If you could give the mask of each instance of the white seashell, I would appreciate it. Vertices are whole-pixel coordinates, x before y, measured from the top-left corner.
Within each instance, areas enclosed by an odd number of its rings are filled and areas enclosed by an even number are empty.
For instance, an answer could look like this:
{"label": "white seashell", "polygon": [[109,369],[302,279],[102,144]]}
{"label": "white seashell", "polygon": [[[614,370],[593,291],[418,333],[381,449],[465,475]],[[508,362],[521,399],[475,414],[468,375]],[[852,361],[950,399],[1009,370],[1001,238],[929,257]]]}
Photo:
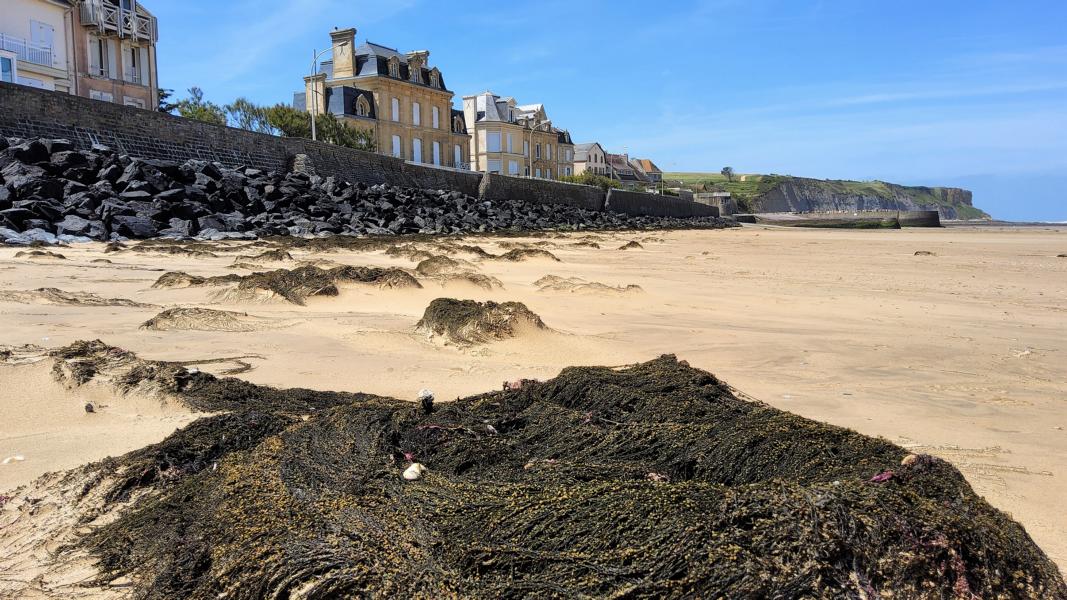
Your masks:
{"label": "white seashell", "polygon": [[419,463],[412,463],[403,473],[402,475],[405,480],[412,481],[418,480],[422,475],[425,469],[423,465]]}
{"label": "white seashell", "polygon": [[16,462],[21,462],[25,460],[25,457],[21,455],[16,455],[4,459],[0,464],[7,465]]}

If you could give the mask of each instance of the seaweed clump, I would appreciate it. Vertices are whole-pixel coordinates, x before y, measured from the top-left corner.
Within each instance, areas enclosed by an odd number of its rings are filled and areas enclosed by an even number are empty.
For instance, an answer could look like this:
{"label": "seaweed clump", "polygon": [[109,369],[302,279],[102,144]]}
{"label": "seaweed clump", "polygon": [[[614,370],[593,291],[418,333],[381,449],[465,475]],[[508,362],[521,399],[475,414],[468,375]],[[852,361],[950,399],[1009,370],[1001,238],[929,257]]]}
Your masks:
{"label": "seaweed clump", "polygon": [[518,302],[497,303],[489,301],[483,303],[471,300],[458,300],[450,298],[438,298],[430,303],[416,327],[417,331],[424,333],[431,337],[439,337],[446,343],[464,346],[511,338],[525,331],[547,329],[540,317],[528,309],[525,304]]}
{"label": "seaweed clump", "polygon": [[[437,405],[430,414],[400,400],[304,390],[275,390],[199,374],[184,383],[179,396],[224,398],[235,412],[202,420],[152,447],[113,460],[109,466],[126,475],[111,496],[140,499],[80,542],[98,557],[102,582],[127,574],[139,598],[250,598],[415,597],[516,598],[627,597],[1064,598],[1067,588],[1057,569],[1019,525],[977,496],[956,469],[938,458],[912,455],[890,443],[739,399],[715,377],[667,356],[629,368],[568,368],[553,380]],[[405,481],[400,474],[417,461],[424,469],[418,481]],[[293,410],[315,410],[301,418]]]}
{"label": "seaweed clump", "polygon": [[219,286],[237,283],[240,281],[240,276],[233,274],[219,276],[205,277],[193,275],[180,271],[166,272],[153,283],[152,288],[160,289],[169,288],[182,288],[212,286]]}
{"label": "seaweed clump", "polygon": [[241,313],[194,307],[179,307],[165,310],[141,325],[141,329],[160,331],[214,331],[237,332],[250,332],[262,329],[266,326],[258,323],[246,313]]}
{"label": "seaweed clump", "polygon": [[239,278],[238,295],[257,295],[265,292],[268,298],[277,296],[297,305],[305,306],[307,298],[317,296],[339,296],[338,283],[369,283],[384,288],[422,287],[418,281],[408,273],[400,269],[345,266],[341,266],[330,269],[324,269],[311,265],[306,265],[290,270],[282,269],[266,272],[255,273]]}
{"label": "seaweed clump", "polygon": [[545,259],[560,263],[560,259],[550,252],[546,250],[533,248],[516,248],[494,258],[498,260],[514,262],[519,262],[534,259]]}

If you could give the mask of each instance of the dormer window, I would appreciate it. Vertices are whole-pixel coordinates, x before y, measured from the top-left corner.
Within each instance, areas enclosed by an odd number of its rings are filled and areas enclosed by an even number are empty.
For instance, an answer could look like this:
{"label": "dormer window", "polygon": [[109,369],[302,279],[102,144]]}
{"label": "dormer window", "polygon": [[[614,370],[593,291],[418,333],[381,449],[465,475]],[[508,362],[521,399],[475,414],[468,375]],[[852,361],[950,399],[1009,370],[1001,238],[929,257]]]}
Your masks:
{"label": "dormer window", "polygon": [[410,73],[411,77],[410,78],[413,83],[419,84],[423,83],[422,73],[422,69],[418,67],[409,65]]}
{"label": "dormer window", "polygon": [[400,66],[399,61],[395,56],[389,60],[389,73],[391,77],[400,79]]}
{"label": "dormer window", "polygon": [[462,118],[457,116],[453,122],[453,131],[456,133],[463,133],[465,130],[465,126],[464,122]]}
{"label": "dormer window", "polygon": [[430,83],[431,87],[438,89],[442,88],[441,84],[440,75],[439,71],[435,67],[430,73]]}
{"label": "dormer window", "polygon": [[364,117],[368,117],[370,112],[370,105],[365,97],[359,97],[356,102],[355,111],[357,116]]}

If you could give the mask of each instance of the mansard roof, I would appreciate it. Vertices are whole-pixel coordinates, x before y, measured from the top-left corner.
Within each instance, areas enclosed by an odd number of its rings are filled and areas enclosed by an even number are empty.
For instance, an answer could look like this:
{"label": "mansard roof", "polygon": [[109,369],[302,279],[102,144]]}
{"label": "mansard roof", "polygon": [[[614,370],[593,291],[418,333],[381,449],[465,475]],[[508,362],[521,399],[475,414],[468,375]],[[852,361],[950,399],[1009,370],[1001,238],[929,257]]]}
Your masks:
{"label": "mansard roof", "polygon": [[[435,73],[438,77],[441,91],[449,91],[439,68],[424,65],[421,69],[420,83],[412,82],[411,77],[411,68],[407,56],[395,49],[368,41],[358,46],[355,51],[355,77],[371,77],[375,76],[390,77],[389,63],[393,60],[397,61],[399,69],[399,79],[411,84],[432,88],[430,74]],[[321,65],[321,71],[327,74],[327,80],[333,80],[333,60],[326,60]]]}

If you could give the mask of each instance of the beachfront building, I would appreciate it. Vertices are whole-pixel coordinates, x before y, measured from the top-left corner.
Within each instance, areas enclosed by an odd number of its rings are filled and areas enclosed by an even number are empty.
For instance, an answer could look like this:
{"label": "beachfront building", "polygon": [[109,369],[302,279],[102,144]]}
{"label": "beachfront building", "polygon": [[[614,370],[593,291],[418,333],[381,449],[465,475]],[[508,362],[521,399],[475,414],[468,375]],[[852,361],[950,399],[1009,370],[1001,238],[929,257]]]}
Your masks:
{"label": "beachfront building", "polygon": [[586,143],[576,144],[574,148],[574,173],[577,175],[588,172],[598,175],[606,176],[609,174],[606,156],[607,154],[599,143],[594,142],[592,143]]}
{"label": "beachfront building", "polygon": [[554,127],[542,104],[518,105],[514,98],[499,96],[489,91],[463,98],[463,115],[467,128],[471,132],[470,153],[474,170],[521,177],[552,179],[574,174],[575,148],[569,132]]}
{"label": "beachfront building", "polygon": [[55,91],[143,108],[156,109],[158,94],[156,71],[155,43],[158,37],[156,18],[135,0],[2,0],[4,9],[0,13],[0,80]]}
{"label": "beachfront building", "polygon": [[453,92],[448,89],[441,71],[429,64],[430,53],[424,50],[401,54],[398,50],[367,41],[356,47],[356,28],[331,31],[332,57],[322,63],[318,74],[304,78],[305,90],[294,96],[295,107],[318,114],[331,113],[348,126],[371,131],[379,153],[417,163],[461,169],[470,169],[469,138],[462,113],[453,108]]}
{"label": "beachfront building", "polygon": [[73,92],[75,83],[69,68],[69,58],[72,54],[70,34],[71,30],[72,8],[69,2],[62,0],[2,0],[0,14],[0,81],[67,93]]}
{"label": "beachfront building", "polygon": [[155,110],[158,105],[158,84],[156,48],[158,37],[157,19],[137,0],[73,0],[72,40],[75,51],[72,63],[76,76],[76,95],[146,109]]}
{"label": "beachfront building", "polygon": [[648,178],[633,163],[628,154],[619,154],[607,153],[606,158],[608,169],[608,176],[620,182],[626,187],[637,188],[648,183]]}
{"label": "beachfront building", "polygon": [[631,162],[635,168],[645,175],[649,183],[658,184],[663,181],[663,173],[650,159],[632,159]]}

